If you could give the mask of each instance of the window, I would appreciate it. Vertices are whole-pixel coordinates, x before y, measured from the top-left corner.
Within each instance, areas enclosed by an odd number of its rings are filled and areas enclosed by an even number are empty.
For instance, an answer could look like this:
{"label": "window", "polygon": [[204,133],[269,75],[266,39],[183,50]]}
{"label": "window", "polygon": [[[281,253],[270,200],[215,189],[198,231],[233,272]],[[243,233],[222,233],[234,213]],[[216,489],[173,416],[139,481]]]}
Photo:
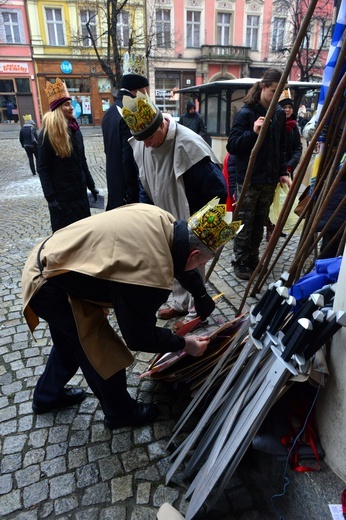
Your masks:
{"label": "window", "polygon": [[1,31],[1,35],[5,43],[22,43],[21,38],[19,24],[19,17],[17,12],[11,11],[4,11],[1,13],[3,25],[3,30]]}
{"label": "window", "polygon": [[231,14],[223,13],[217,13],[217,45],[230,45],[231,18]]}
{"label": "window", "polygon": [[29,79],[27,78],[15,78],[17,90],[18,93],[30,93],[30,86]]}
{"label": "window", "polygon": [[96,11],[92,10],[81,10],[80,13],[81,25],[81,29],[83,41],[83,46],[91,47],[92,43],[89,32],[87,26],[87,24],[94,40],[95,41],[97,37],[96,26]]}
{"label": "window", "polygon": [[167,9],[156,9],[156,38],[158,47],[164,47],[168,48],[171,47],[171,23],[170,19],[171,11]]}
{"label": "window", "polygon": [[317,47],[318,49],[323,48],[329,48],[330,46],[331,30],[331,26],[329,21],[327,22],[321,22],[318,26],[318,36]]}
{"label": "window", "polygon": [[4,79],[0,79],[0,92],[7,93],[11,92],[15,92],[15,89],[13,80],[9,79],[3,80]]}
{"label": "window", "polygon": [[155,76],[155,104],[163,111],[171,114],[174,118],[179,118],[179,95],[176,100],[174,94],[175,89],[180,88],[180,73],[173,71],[156,71]]}
{"label": "window", "polygon": [[273,21],[272,43],[272,50],[275,51],[279,51],[284,48],[284,44],[285,24],[285,18],[283,18],[275,17]]}
{"label": "window", "polygon": [[258,44],[259,22],[259,16],[248,15],[247,17],[246,38],[246,46],[251,48],[251,50],[258,50]]}
{"label": "window", "polygon": [[123,11],[121,11],[118,16],[117,27],[117,31],[119,36],[118,39],[119,45],[122,47],[127,47],[129,43],[129,37],[130,33],[129,26],[129,12]]}
{"label": "window", "polygon": [[61,9],[45,8],[46,16],[49,44],[52,45],[64,45],[65,43],[63,27],[62,13]]}
{"label": "window", "polygon": [[200,21],[201,13],[196,11],[187,11],[187,21],[186,32],[187,36],[186,47],[200,47]]}

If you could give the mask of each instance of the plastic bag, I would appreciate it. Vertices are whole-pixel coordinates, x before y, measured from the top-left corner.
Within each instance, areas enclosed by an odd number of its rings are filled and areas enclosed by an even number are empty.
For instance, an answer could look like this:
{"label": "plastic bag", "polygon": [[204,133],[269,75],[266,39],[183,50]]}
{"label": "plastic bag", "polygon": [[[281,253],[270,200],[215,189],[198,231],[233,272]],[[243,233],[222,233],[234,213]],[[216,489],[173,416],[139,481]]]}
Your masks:
{"label": "plastic bag", "polygon": [[[277,223],[279,216],[287,195],[289,190],[287,185],[282,186],[278,183],[272,204],[270,208],[269,214],[269,218],[272,223],[275,224]],[[299,218],[294,212],[295,207],[298,205],[299,200],[296,198],[286,221],[283,228],[283,232],[290,233]],[[295,231],[295,234],[301,232],[303,226],[302,222]]]}

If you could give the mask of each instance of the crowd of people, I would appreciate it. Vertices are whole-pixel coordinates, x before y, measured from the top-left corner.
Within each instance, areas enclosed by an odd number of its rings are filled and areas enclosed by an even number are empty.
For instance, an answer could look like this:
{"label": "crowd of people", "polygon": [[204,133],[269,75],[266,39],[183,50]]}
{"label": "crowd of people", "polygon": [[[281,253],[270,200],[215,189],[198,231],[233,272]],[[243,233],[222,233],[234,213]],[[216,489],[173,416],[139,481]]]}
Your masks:
{"label": "crowd of people", "polygon": [[[29,255],[23,271],[22,285],[25,317],[33,334],[40,317],[48,323],[53,345],[45,369],[36,386],[32,408],[37,415],[81,402],[85,397],[84,389],[65,386],[80,367],[89,386],[99,400],[107,429],[142,425],[155,419],[160,411],[154,403],[139,403],[129,395],[126,385],[126,367],[133,363],[132,351],[160,353],[183,350],[191,356],[201,356],[209,343],[207,335],[179,335],[180,327],[198,315],[204,323],[216,307],[207,292],[204,281],[204,266],[234,234],[233,261],[235,275],[242,280],[248,280],[259,261],[259,250],[277,183],[290,184],[302,152],[299,130],[293,112],[293,100],[289,91],[285,91],[276,108],[258,154],[239,214],[243,227],[237,234],[225,216],[225,205],[231,212],[242,190],[251,152],[261,132],[266,113],[278,86],[282,72],[271,67],[244,97],[244,105],[235,116],[227,144],[227,154],[223,165],[204,138],[206,127],[193,102],[189,102],[185,113],[178,123],[170,114],[162,112],[149,97],[144,63],[137,55],[126,55],[120,89],[113,104],[105,114],[102,125],[108,195],[106,211],[90,216],[88,189],[97,200],[99,194],[87,163],[82,135],[75,117],[72,100],[63,81],[47,82],[46,89],[50,110],[44,115],[39,136],[34,122],[29,114],[20,133],[20,141],[28,156],[32,174],[38,173],[49,212],[53,234],[37,245]],[[114,308],[121,336],[111,327],[106,308]],[[157,317],[164,320],[179,317],[173,329],[157,327]],[[166,303],[172,291],[171,304]]]}

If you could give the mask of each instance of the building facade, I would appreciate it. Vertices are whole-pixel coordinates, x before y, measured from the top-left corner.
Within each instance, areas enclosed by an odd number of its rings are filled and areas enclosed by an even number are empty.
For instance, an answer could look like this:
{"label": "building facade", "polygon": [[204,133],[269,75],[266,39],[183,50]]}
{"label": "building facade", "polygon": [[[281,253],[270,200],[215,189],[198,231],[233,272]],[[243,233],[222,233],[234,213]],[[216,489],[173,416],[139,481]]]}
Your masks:
{"label": "building facade", "polygon": [[15,0],[0,4],[0,123],[12,123],[22,121],[25,114],[29,114],[38,122],[40,117],[39,111],[37,86],[30,39],[30,35],[25,4],[24,0]]}
{"label": "building facade", "polygon": [[[8,100],[14,105],[13,119],[20,118],[22,112],[33,113],[38,122],[48,107],[44,89],[47,80],[54,82],[58,76],[65,80],[75,107],[75,112],[80,124],[101,124],[104,113],[113,101],[113,79],[120,80],[122,55],[129,49],[146,55],[151,96],[160,108],[178,118],[185,110],[189,96],[176,93],[179,89],[214,81],[249,77],[260,78],[267,67],[284,65],[309,4],[308,0],[183,0],[128,0],[119,12],[117,2],[77,0],[8,0],[0,8],[0,84],[1,120],[6,121]],[[300,69],[297,64],[292,68],[290,80],[304,79],[307,73],[314,81],[322,76],[323,65],[329,46],[329,37],[333,15],[333,4],[327,0],[319,0],[299,57]],[[114,67],[114,56],[118,56],[119,68]]]}
{"label": "building facade", "polygon": [[[179,116],[185,109],[187,97],[177,95],[176,90],[213,81],[248,77],[260,78],[268,67],[274,66],[284,68],[286,61],[309,6],[308,0],[204,0],[151,0],[147,3],[148,17],[155,29],[156,36],[150,49],[149,58],[150,83],[155,90],[155,100],[159,107],[168,111],[175,116]],[[297,61],[290,74],[290,80],[321,80],[325,61],[329,47],[333,13],[333,4],[327,0],[319,0],[313,15]],[[149,27],[146,34],[150,34]]]}

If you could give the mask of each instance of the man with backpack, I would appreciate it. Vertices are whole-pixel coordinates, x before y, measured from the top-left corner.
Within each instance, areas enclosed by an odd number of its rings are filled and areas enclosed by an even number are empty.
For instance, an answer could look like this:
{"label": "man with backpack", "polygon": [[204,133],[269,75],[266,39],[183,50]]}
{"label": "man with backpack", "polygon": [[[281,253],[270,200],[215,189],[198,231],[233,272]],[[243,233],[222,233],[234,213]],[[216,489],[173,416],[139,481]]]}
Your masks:
{"label": "man with backpack", "polygon": [[37,165],[38,151],[38,134],[35,122],[31,119],[31,115],[24,115],[23,118],[25,122],[23,126],[20,131],[19,138],[20,142],[22,146],[25,150],[27,154],[29,161],[30,168],[33,175],[36,175],[36,171],[33,157],[35,157]]}

